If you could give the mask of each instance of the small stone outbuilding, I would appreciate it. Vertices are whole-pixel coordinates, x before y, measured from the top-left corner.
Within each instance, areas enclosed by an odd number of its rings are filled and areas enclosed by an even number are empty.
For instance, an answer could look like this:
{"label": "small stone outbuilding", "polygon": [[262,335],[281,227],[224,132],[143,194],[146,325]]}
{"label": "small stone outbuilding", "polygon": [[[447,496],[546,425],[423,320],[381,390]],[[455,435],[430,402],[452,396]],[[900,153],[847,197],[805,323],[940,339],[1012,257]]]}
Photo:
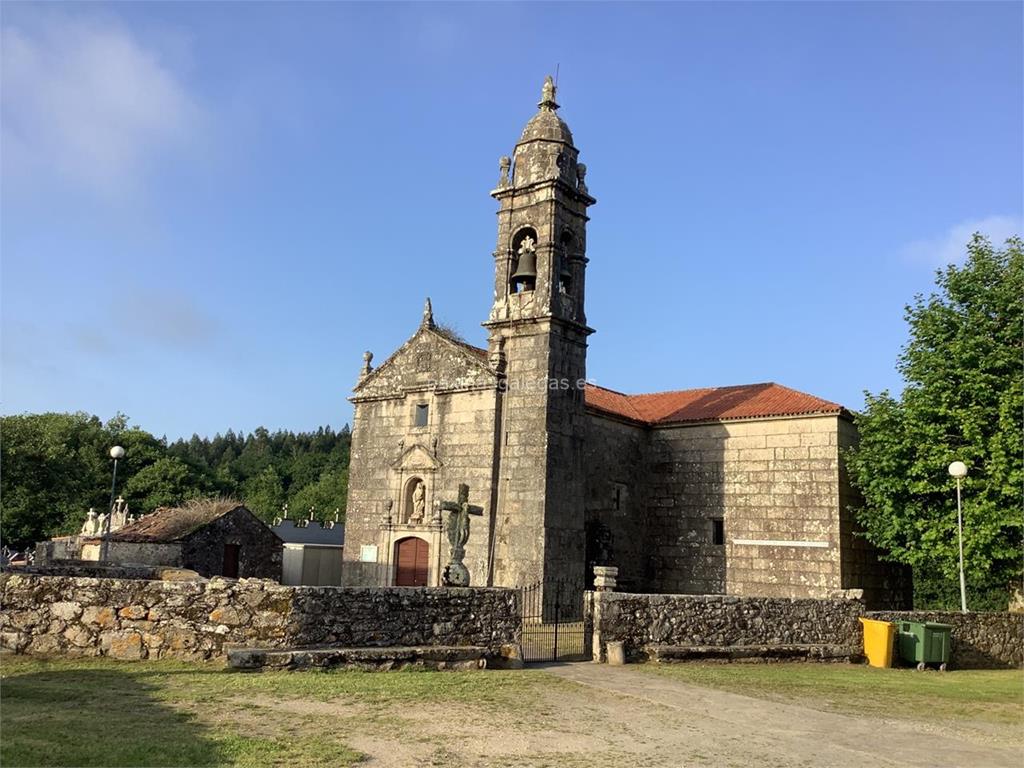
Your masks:
{"label": "small stone outbuilding", "polygon": [[[265,578],[280,581],[282,574],[282,540],[262,521],[243,505],[230,500],[196,500],[178,508],[162,508],[110,534],[106,561],[111,563],[173,566],[193,570],[205,577],[222,576],[233,578]],[[83,538],[81,545],[81,558],[85,560],[100,560],[102,556],[102,537]]]}

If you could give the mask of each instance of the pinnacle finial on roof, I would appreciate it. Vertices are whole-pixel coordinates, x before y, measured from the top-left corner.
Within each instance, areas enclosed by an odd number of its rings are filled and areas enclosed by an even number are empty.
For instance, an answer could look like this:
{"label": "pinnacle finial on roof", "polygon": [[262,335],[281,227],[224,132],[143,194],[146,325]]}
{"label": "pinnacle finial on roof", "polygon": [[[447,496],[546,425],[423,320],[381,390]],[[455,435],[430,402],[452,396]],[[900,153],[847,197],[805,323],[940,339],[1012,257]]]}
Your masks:
{"label": "pinnacle finial on roof", "polygon": [[425,301],[423,312],[422,325],[423,327],[432,328],[434,327],[434,321],[431,302],[428,296]]}
{"label": "pinnacle finial on roof", "polygon": [[552,76],[548,75],[545,79],[542,89],[542,97],[538,105],[542,110],[551,111],[556,111],[559,107],[555,100],[556,87]]}

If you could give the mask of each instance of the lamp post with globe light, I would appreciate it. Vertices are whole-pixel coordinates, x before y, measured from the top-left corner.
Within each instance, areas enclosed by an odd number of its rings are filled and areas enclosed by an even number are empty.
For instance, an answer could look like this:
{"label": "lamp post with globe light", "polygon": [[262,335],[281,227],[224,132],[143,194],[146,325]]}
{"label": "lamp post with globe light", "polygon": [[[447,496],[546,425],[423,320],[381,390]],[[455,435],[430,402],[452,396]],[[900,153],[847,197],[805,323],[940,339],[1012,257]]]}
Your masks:
{"label": "lamp post with globe light", "polygon": [[956,479],[957,497],[958,521],[959,555],[959,575],[961,599],[961,608],[963,613],[967,613],[967,607],[964,568],[963,541],[963,525],[961,495],[961,481],[967,474],[967,467],[963,461],[953,461],[948,468],[948,473]]}
{"label": "lamp post with globe light", "polygon": [[115,445],[110,449],[109,454],[113,461],[113,475],[110,502],[104,526],[100,560],[106,562],[109,552],[109,537],[115,497],[117,469],[118,461],[125,456],[125,450],[122,446]]}

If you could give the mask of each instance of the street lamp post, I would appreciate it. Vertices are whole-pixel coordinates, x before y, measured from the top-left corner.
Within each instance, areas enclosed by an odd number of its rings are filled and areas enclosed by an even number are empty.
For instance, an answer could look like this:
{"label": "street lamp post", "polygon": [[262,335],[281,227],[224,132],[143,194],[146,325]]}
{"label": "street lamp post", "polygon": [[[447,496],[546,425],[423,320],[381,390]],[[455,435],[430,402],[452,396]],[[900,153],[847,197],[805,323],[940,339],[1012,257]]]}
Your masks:
{"label": "street lamp post", "polygon": [[948,468],[948,473],[956,479],[958,522],[959,556],[959,575],[961,599],[961,608],[963,613],[967,613],[967,607],[964,568],[963,541],[963,524],[961,494],[961,481],[967,474],[967,467],[963,461],[953,461]]}
{"label": "street lamp post", "polygon": [[118,461],[125,456],[125,450],[122,446],[115,445],[110,449],[109,454],[113,461],[113,475],[110,502],[104,526],[103,536],[100,559],[102,561],[106,561],[109,554],[109,539],[115,496],[117,471]]}

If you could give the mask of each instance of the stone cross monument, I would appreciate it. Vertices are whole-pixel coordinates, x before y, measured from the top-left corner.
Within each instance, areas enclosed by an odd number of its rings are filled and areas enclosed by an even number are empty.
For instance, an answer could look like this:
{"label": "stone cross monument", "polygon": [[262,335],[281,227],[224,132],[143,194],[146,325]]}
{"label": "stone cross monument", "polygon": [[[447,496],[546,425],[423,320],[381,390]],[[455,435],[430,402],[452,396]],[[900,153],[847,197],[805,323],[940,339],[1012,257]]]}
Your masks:
{"label": "stone cross monument", "polygon": [[450,512],[446,527],[451,549],[450,561],[444,572],[442,581],[445,586],[469,587],[470,583],[470,575],[463,562],[465,554],[465,545],[469,537],[469,515],[482,516],[484,508],[469,504],[469,486],[463,483],[459,485],[459,489],[457,501],[442,501],[441,509]]}

